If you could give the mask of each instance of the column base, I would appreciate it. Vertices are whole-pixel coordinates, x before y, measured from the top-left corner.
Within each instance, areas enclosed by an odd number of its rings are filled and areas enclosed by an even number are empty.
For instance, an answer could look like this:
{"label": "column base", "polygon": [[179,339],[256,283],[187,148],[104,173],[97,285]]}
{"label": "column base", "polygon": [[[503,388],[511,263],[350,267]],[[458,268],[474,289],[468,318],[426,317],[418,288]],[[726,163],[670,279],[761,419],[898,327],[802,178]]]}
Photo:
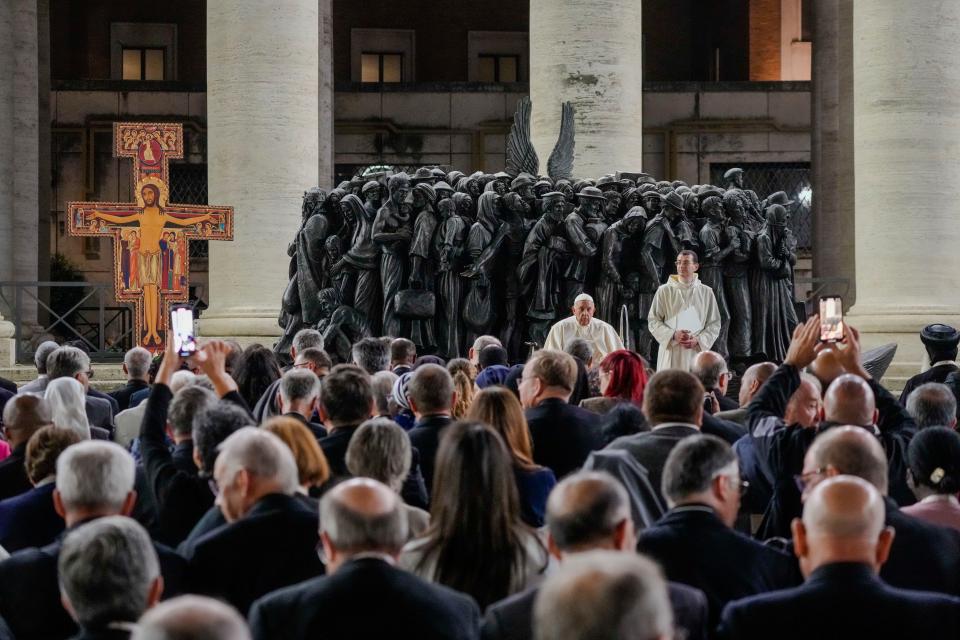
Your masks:
{"label": "column base", "polygon": [[13,337],[15,333],[15,326],[8,321],[4,320],[2,315],[0,315],[0,367],[13,367],[16,363],[16,341]]}
{"label": "column base", "polygon": [[214,308],[206,310],[200,319],[199,337],[226,337],[238,341],[242,338],[249,339],[248,344],[253,342],[270,343],[281,336],[282,332],[277,320],[279,313],[279,309],[253,308],[235,308],[221,309]]}

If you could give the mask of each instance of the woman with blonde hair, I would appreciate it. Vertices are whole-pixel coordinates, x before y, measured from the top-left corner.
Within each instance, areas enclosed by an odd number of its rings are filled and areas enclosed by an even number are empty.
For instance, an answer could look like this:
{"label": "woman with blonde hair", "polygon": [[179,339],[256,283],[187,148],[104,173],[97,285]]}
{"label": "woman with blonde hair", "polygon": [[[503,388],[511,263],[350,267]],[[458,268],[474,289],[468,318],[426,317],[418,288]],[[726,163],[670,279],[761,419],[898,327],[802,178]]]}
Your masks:
{"label": "woman with blonde hair", "polygon": [[455,420],[462,419],[467,415],[474,397],[475,389],[472,363],[468,360],[463,358],[456,358],[449,361],[446,366],[448,371],[453,378],[456,395],[456,401],[451,413]]}
{"label": "woman with blonde hair", "polygon": [[290,449],[293,454],[298,470],[299,493],[313,508],[317,508],[317,504],[314,500],[306,497],[319,493],[320,488],[330,477],[330,470],[328,462],[316,438],[310,430],[301,421],[288,417],[274,417],[263,423],[262,428],[279,437]]}
{"label": "woman with blonde hair", "polygon": [[78,433],[82,439],[91,439],[90,425],[86,413],[86,402],[84,389],[82,384],[74,378],[62,377],[49,382],[44,394],[44,398],[49,405],[54,425],[60,428],[71,429]]}
{"label": "woman with blonde hair", "polygon": [[474,398],[467,419],[482,422],[491,426],[502,438],[507,446],[512,458],[514,475],[519,495],[522,519],[531,526],[538,527],[543,525],[547,498],[556,482],[556,477],[550,469],[536,465],[533,461],[531,438],[521,404],[514,394],[505,387],[493,386],[479,391]]}

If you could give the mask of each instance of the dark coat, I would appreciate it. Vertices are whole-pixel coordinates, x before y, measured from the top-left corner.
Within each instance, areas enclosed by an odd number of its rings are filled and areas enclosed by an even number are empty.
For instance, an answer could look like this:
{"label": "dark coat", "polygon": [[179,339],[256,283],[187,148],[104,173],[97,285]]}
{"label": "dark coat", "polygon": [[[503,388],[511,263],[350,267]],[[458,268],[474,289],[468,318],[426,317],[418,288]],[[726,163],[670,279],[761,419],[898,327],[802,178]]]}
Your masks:
{"label": "dark coat", "polygon": [[272,593],[258,600],[251,609],[250,624],[254,640],[271,640],[283,638],[323,638],[332,640],[362,638],[403,638],[469,640],[479,637],[479,609],[472,599],[448,588],[433,584],[376,558],[364,558],[348,561],[332,575],[312,579],[295,586]]}
{"label": "dark coat", "polygon": [[711,629],[716,625],[723,607],[730,601],[776,589],[786,588],[799,584],[801,579],[796,559],[753,540],[726,526],[709,506],[687,505],[673,509],[651,527],[641,532],[637,550],[648,555],[659,563],[668,579],[698,588],[706,594],[710,609]]}
{"label": "dark coat", "polygon": [[550,468],[559,479],[581,468],[591,452],[603,447],[603,442],[599,415],[580,407],[573,406],[559,399],[551,398],[542,401],[535,407],[527,409],[525,413],[532,440],[534,463]]}
{"label": "dark coat", "polygon": [[149,389],[149,384],[141,380],[130,380],[124,386],[107,394],[114,399],[118,405],[118,412],[130,408],[131,396],[137,392],[145,389]]}
{"label": "dark coat", "polygon": [[244,615],[255,600],[270,592],[322,574],[324,570],[316,551],[319,539],[317,515],[292,496],[272,493],[260,499],[243,518],[200,537],[183,551],[189,562],[188,579],[192,591],[223,599],[235,607]]}
{"label": "dark coat", "polygon": [[893,587],[945,593],[960,597],[960,532],[944,527],[937,526],[910,516],[901,511],[892,499],[886,498],[886,525],[894,528],[895,534],[887,562],[881,567],[880,577]]}
{"label": "dark coat", "polygon": [[731,445],[748,433],[744,426],[732,421],[726,420],[704,412],[702,417],[701,432],[705,434],[716,436],[724,440]]}
{"label": "dark coat", "polygon": [[[481,631],[482,640],[532,640],[534,636],[533,627],[533,613],[536,596],[540,587],[535,587],[521,593],[516,594],[490,606],[487,610]],[[685,631],[684,639],[689,640],[706,640],[708,636],[708,604],[705,594],[700,590],[682,584],[670,582],[668,586],[668,593],[673,611],[674,624],[677,629]]]}
{"label": "dark coat", "polygon": [[[777,536],[790,537],[789,524],[792,518],[801,516],[800,494],[793,477],[802,472],[804,455],[818,434],[836,425],[826,422],[811,430],[798,424],[786,425],[782,417],[789,399],[800,384],[800,371],[792,365],[783,364],[776,370],[755,395],[748,406],[748,426],[762,473],[773,482],[773,494],[758,536],[765,538]],[[915,498],[906,483],[907,449],[916,429],[915,422],[892,395],[875,381],[871,380],[867,382],[873,391],[879,416],[875,430],[888,458],[889,490],[891,496],[901,505],[913,504]]]}
{"label": "dark coat", "polygon": [[311,422],[298,413],[291,412],[283,414],[283,417],[295,419],[308,428],[317,440],[319,441],[326,437],[328,433],[325,427],[319,424]]}
{"label": "dark coat", "polygon": [[746,640],[774,638],[781,640],[848,640],[854,638],[869,638],[873,640],[901,638],[960,638],[960,599],[943,595],[895,588],[886,584],[874,574],[869,566],[853,563],[838,563],[822,566],[814,571],[802,586],[749,597],[729,604],[723,612],[718,636],[732,640]]}
{"label": "dark coat", "polygon": [[412,446],[419,450],[421,469],[428,491],[432,490],[436,456],[443,430],[452,423],[452,418],[447,415],[433,415],[424,417],[416,421],[413,428],[408,432]]}
{"label": "dark coat", "polygon": [[[60,598],[57,563],[62,539],[44,547],[27,549],[14,554],[8,559],[0,563],[0,613],[18,640],[58,640],[68,638],[79,632],[76,624],[63,608]],[[154,543],[160,562],[161,575],[164,579],[164,599],[169,598],[185,592],[185,560],[168,547]]]}
{"label": "dark coat", "polygon": [[11,449],[11,454],[0,462],[0,501],[29,491],[33,487],[27,476],[24,465],[25,459],[26,441]]}
{"label": "dark coat", "polygon": [[19,391],[16,383],[12,381],[5,378],[0,377],[0,389],[15,394]]}
{"label": "dark coat", "polygon": [[683,439],[700,434],[700,430],[693,426],[674,424],[655,427],[652,431],[621,437],[611,443],[607,448],[616,450],[621,449],[627,451],[646,469],[650,483],[655,490],[661,504],[666,504],[661,491],[661,481],[666,459],[674,447]]}
{"label": "dark coat", "polygon": [[29,547],[40,547],[53,543],[64,529],[64,522],[54,509],[52,496],[55,484],[51,482],[0,502],[0,545],[10,553]]}
{"label": "dark coat", "polygon": [[899,398],[899,402],[905,406],[907,399],[911,392],[921,385],[929,382],[944,383],[950,374],[958,371],[958,367],[956,363],[951,362],[932,367],[926,371],[916,374],[907,381],[903,389]]}

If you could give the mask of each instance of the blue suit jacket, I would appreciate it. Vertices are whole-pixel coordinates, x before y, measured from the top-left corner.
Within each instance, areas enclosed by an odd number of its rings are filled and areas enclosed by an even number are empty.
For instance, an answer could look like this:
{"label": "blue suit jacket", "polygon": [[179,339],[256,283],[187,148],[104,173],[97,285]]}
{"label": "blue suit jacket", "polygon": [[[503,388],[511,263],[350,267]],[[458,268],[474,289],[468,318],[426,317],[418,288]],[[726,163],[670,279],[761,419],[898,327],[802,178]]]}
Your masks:
{"label": "blue suit jacket", "polygon": [[63,520],[54,510],[52,495],[56,483],[50,482],[8,499],[0,501],[0,545],[10,552],[30,547],[41,547],[52,543],[64,529],[65,525]]}

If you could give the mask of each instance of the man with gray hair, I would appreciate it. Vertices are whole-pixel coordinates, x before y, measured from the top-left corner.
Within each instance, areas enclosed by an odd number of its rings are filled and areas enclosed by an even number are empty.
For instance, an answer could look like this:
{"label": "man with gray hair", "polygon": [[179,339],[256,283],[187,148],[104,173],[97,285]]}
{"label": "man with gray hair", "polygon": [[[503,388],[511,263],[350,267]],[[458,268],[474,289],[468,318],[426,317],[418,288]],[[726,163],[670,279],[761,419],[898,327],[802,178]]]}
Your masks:
{"label": "man with gray hair", "polygon": [[[326,351],[319,347],[306,347],[296,352],[292,366],[287,371],[296,370],[309,371],[315,374],[321,380],[327,375],[332,367],[332,361]],[[252,412],[257,422],[261,423],[270,418],[282,414],[279,405],[279,389],[283,378],[281,378],[271,383],[257,402]]]}
{"label": "man with gray hair", "polygon": [[953,393],[946,384],[934,382],[928,382],[917,387],[908,395],[906,403],[906,410],[915,421],[918,429],[935,426],[941,426],[951,428],[956,428],[957,422],[957,401]]}
{"label": "man with gray hair", "polygon": [[127,378],[127,383],[122,387],[108,394],[117,401],[119,411],[124,411],[130,407],[131,396],[138,392],[149,388],[149,371],[152,360],[152,354],[145,348],[138,346],[126,352],[122,368]]}
{"label": "man with gray hair", "polygon": [[107,429],[112,435],[114,428],[114,420],[115,410],[112,404],[114,400],[108,396],[102,397],[97,397],[90,387],[90,379],[93,374],[89,357],[85,352],[78,348],[70,346],[61,346],[47,357],[47,371],[49,381],[64,377],[74,378],[82,384],[85,394],[85,409],[90,425]]}
{"label": "man with gray hair", "polygon": [[59,582],[64,606],[82,629],[77,639],[89,640],[126,638],[137,619],[148,609],[159,601],[164,587],[160,571],[158,557],[148,534],[136,521],[122,516],[107,516],[76,528],[65,537],[58,562]]}
{"label": "man with gray hair", "polygon": [[408,399],[416,420],[413,428],[409,433],[411,443],[419,452],[421,469],[429,492],[432,487],[435,459],[442,433],[447,426],[452,423],[452,409],[456,402],[457,395],[453,384],[453,380],[446,368],[435,364],[424,364],[415,370],[410,380],[408,388]]}
{"label": "man with gray hair", "polygon": [[[635,554],[636,540],[628,496],[624,488],[618,481],[605,472],[582,471],[566,477],[551,492],[547,505],[548,548],[552,556],[561,563],[582,553],[600,549],[619,551],[626,557]],[[489,606],[483,628],[483,637],[487,640],[529,640],[533,638],[533,613],[538,586]],[[705,595],[697,589],[671,582],[668,586],[670,604],[678,630],[683,630],[686,640],[706,639],[708,635],[707,622],[707,603]]]}
{"label": "man with gray hair", "polygon": [[706,392],[716,399],[720,411],[732,410],[738,408],[738,403],[732,399],[726,396],[730,379],[730,373],[725,360],[719,353],[712,351],[703,351],[694,356],[691,373],[699,379]]}
{"label": "man with gray hair", "polygon": [[479,355],[482,350],[488,346],[494,345],[501,347],[503,346],[499,339],[490,335],[481,335],[476,338],[468,351],[468,358],[476,369],[478,370],[479,360]]}
{"label": "man with gray hair", "polygon": [[220,598],[246,613],[253,601],[271,591],[308,579],[324,571],[315,551],[318,540],[315,511],[294,496],[298,487],[297,467],[292,453],[285,443],[272,433],[253,427],[243,427],[221,442],[214,466],[214,479],[217,489],[216,503],[228,524],[187,541],[179,550],[188,560],[192,591]]}
{"label": "man with gray hair", "polygon": [[816,438],[805,456],[803,468],[796,481],[803,489],[803,500],[807,500],[816,486],[826,478],[841,475],[856,476],[872,484],[884,498],[885,524],[896,531],[888,558],[880,572],[881,579],[896,587],[960,595],[960,531],[934,525],[905,514],[888,494],[889,481],[887,455],[877,436],[857,426],[839,426],[824,432]]}
{"label": "man with gray hair", "polygon": [[793,520],[793,544],[806,580],[802,586],[758,595],[731,603],[724,609],[719,633],[721,637],[742,640],[773,638],[795,639],[826,638],[927,638],[960,636],[960,599],[939,594],[895,588],[888,585],[876,575],[890,553],[895,530],[884,526],[884,499],[871,484],[857,477],[840,475],[819,483],[806,497],[802,520]]}
{"label": "man with gray hair", "polygon": [[43,342],[38,345],[34,354],[34,363],[38,373],[38,377],[32,381],[20,387],[17,393],[34,393],[41,394],[45,391],[49,378],[47,371],[47,359],[51,353],[57,350],[59,346],[56,342],[48,340]]}
{"label": "man with gray hair", "polygon": [[27,444],[33,434],[43,427],[52,424],[52,415],[49,405],[41,396],[30,394],[19,394],[6,403],[2,411],[3,434],[11,448],[10,456],[0,461],[0,500],[15,496],[30,490],[32,486],[26,474],[25,465]]}
{"label": "man with gray hair", "polygon": [[563,350],[570,355],[578,359],[589,369],[593,365],[594,353],[594,349],[590,341],[583,338],[573,338],[567,342]]}
{"label": "man with gray hair", "polygon": [[186,595],[169,600],[150,609],[139,621],[131,636],[131,640],[251,640],[251,635],[245,621],[233,607],[212,598],[193,595]]}
{"label": "man with gray hair", "polygon": [[301,368],[293,368],[282,375],[278,396],[278,409],[283,416],[293,418],[300,422],[310,430],[318,441],[326,436],[327,432],[325,428],[310,419],[319,409],[320,380],[312,371]]}
{"label": "man with gray hair", "polygon": [[794,560],[789,556],[743,535],[732,528],[736,520],[744,487],[740,477],[737,459],[729,445],[716,436],[696,435],[681,440],[672,450],[667,458],[662,477],[662,491],[670,509],[661,519],[641,533],[637,549],[660,563],[668,579],[701,589],[706,594],[710,607],[711,629],[715,626],[724,605],[735,599],[797,584],[800,578]]}
{"label": "man with gray hair", "polygon": [[603,638],[607,640],[668,640],[673,637],[673,623],[665,581],[660,570],[648,559],[615,551],[595,550],[576,555],[547,577],[537,596],[534,612],[535,639],[540,640],[581,640],[587,638]]}
{"label": "man with gray hair", "polygon": [[[53,499],[55,508],[66,523],[66,536],[100,518],[131,515],[136,499],[134,488],[134,462],[130,454],[114,443],[89,439],[69,447],[57,459],[56,486]],[[66,638],[77,632],[77,626],[61,605],[58,583],[58,562],[63,546],[63,538],[45,547],[21,550],[0,564],[0,616],[8,623],[16,638]],[[175,595],[185,586],[186,568],[183,558],[167,547],[154,543],[154,548],[159,559],[165,594]]]}
{"label": "man with gray hair", "polygon": [[390,352],[389,348],[382,340],[375,338],[364,338],[356,342],[352,347],[352,355],[353,363],[363,369],[369,376],[381,371],[389,370],[390,360]]}
{"label": "man with gray hair", "polygon": [[366,638],[389,637],[461,638],[469,640],[479,638],[479,609],[470,598],[445,587],[430,583],[395,566],[408,535],[400,498],[392,489],[374,480],[357,478],[341,483],[325,494],[320,503],[320,536],[328,574],[267,596],[255,603],[249,616],[254,640],[271,640],[275,638],[346,637]]}

